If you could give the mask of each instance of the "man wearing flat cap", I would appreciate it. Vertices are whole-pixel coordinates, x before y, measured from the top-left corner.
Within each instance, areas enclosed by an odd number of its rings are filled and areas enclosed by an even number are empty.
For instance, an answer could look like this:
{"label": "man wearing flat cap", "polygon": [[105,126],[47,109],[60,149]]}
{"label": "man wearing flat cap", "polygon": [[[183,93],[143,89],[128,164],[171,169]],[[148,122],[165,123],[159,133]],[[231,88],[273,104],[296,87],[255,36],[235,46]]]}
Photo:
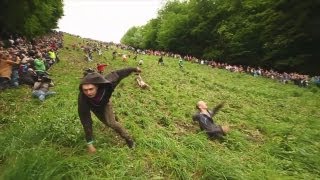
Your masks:
{"label": "man wearing flat cap", "polygon": [[93,153],[97,151],[93,145],[92,120],[90,111],[92,111],[101,122],[110,127],[118,133],[126,142],[129,148],[134,148],[134,142],[132,138],[124,127],[120,123],[116,121],[115,115],[113,111],[112,104],[110,99],[113,92],[116,87],[122,79],[128,76],[133,72],[140,73],[142,69],[138,68],[127,68],[114,71],[110,73],[104,77],[100,74],[96,72],[92,72],[85,75],[80,84],[79,88],[80,92],[78,98],[78,113],[85,132],[86,141],[87,141],[88,152]]}

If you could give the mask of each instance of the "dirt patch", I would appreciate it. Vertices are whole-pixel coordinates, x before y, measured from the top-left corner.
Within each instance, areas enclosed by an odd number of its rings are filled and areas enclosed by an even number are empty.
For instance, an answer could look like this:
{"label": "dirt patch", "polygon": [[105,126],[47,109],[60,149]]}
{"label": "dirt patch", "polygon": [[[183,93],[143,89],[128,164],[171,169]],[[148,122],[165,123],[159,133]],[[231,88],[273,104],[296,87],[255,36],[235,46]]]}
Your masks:
{"label": "dirt patch", "polygon": [[261,143],[265,142],[264,141],[264,137],[262,133],[257,129],[253,130],[244,130],[242,131],[246,134],[246,138],[251,141]]}
{"label": "dirt patch", "polygon": [[175,129],[174,134],[181,136],[181,135],[185,135],[191,133],[196,133],[199,129],[199,125],[196,123],[191,123],[193,122],[187,123],[180,120],[177,120],[175,124]]}

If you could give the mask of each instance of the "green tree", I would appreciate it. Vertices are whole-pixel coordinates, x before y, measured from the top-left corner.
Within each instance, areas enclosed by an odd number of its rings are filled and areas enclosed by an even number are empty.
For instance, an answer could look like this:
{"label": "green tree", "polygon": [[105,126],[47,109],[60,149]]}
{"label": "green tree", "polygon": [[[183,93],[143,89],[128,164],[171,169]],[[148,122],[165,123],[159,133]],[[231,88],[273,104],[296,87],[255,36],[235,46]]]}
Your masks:
{"label": "green tree", "polygon": [[23,35],[29,38],[32,38],[46,33],[57,27],[58,21],[63,15],[63,0],[30,0],[26,1],[16,0],[2,0],[0,3],[0,20],[1,34],[18,34]]}
{"label": "green tree", "polygon": [[320,41],[320,14],[318,10],[320,7],[320,2],[313,0],[301,1],[295,0],[291,1],[287,0],[275,1],[275,5],[266,11],[262,23],[266,27],[262,33],[261,38],[264,43],[263,49],[265,54],[263,61],[266,63],[271,64],[278,69],[283,70],[300,71],[306,73],[316,74],[320,72],[318,68],[320,64],[318,60],[320,47],[318,45]]}
{"label": "green tree", "polygon": [[239,64],[272,68],[281,71],[298,71],[303,73],[318,74],[320,62],[316,60],[320,57],[320,49],[318,45],[320,40],[320,1],[312,0],[301,1],[295,0],[195,0],[182,1],[175,0],[168,1],[158,13],[158,17],[141,27],[139,35],[143,36],[138,41],[142,42],[143,48],[149,48],[175,52],[182,54],[189,54],[201,58],[212,59],[234,64]]}
{"label": "green tree", "polygon": [[149,21],[143,28],[143,43],[142,48],[147,49],[145,48],[156,49],[158,48],[157,37],[159,25],[160,20],[158,19],[160,18],[156,18]]}
{"label": "green tree", "polygon": [[121,43],[129,45],[135,47],[136,41],[136,39],[134,38],[136,31],[137,33],[138,27],[134,27],[136,26],[132,27],[125,33],[125,34],[121,39],[120,41]]}

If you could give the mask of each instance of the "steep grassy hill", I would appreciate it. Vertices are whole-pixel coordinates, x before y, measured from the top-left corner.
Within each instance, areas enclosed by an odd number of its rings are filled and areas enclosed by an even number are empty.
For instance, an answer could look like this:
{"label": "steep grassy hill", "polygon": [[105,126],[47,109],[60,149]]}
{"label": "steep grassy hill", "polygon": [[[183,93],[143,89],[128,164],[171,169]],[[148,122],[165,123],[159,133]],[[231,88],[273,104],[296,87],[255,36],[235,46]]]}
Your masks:
{"label": "steep grassy hill", "polygon": [[[127,147],[124,141],[109,128],[104,129],[103,125],[94,117],[95,144],[98,151],[95,155],[87,155],[83,131],[77,112],[78,79],[82,76],[82,68],[95,66],[97,62],[105,62],[109,64],[106,73],[116,69],[138,65],[131,58],[128,63],[120,60],[111,60],[112,50],[103,53],[103,57],[94,56],[95,60],[89,63],[85,61],[83,52],[70,49],[72,43],[82,42],[81,39],[65,35],[65,48],[60,51],[61,62],[55,65],[50,71],[56,86],[52,89],[58,93],[42,103],[31,97],[31,89],[25,86],[18,89],[11,89],[0,93],[0,179],[136,179],[306,179],[320,179],[320,146],[319,142],[320,116],[320,90],[316,87],[302,88],[292,85],[284,85],[269,79],[242,74],[234,73],[197,64],[185,63],[185,70],[181,71],[178,66],[178,60],[164,57],[165,66],[158,66],[157,61],[158,57],[140,55],[138,59],[144,58],[142,78],[153,87],[150,91],[139,89],[132,75],[122,81],[113,94],[114,108],[121,122],[135,139],[137,147],[132,150]],[[212,107],[221,102],[226,102],[225,106],[215,117],[216,123],[230,125],[232,131],[223,142],[208,140],[205,134],[199,131],[198,124],[193,123],[191,117],[196,111],[194,107],[197,100],[205,100]]]}

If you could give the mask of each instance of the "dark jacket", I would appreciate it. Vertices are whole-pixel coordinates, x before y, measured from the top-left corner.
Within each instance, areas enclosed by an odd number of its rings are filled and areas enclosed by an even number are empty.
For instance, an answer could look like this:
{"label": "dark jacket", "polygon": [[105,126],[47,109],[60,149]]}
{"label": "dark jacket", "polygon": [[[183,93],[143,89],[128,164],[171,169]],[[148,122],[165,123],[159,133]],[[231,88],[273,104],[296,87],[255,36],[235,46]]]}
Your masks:
{"label": "dark jacket", "polygon": [[[78,113],[85,132],[87,142],[92,141],[92,120],[90,111],[92,111],[100,120],[104,119],[104,113],[105,107],[109,100],[114,90],[121,80],[137,70],[136,68],[127,68],[112,72],[104,77],[98,73],[90,73],[85,76],[82,80],[79,87],[80,92],[78,98]],[[92,98],[87,97],[83,92],[81,86],[84,84],[94,84],[98,86],[98,89],[96,97]]]}
{"label": "dark jacket", "polygon": [[222,109],[223,104],[220,104],[214,108],[213,111],[207,111],[209,115],[202,113],[199,112],[194,115],[193,117],[193,121],[197,121],[199,124],[201,130],[205,131],[208,135],[210,137],[217,137],[219,138],[225,135],[220,125],[216,125],[212,117],[218,112],[221,107]]}

